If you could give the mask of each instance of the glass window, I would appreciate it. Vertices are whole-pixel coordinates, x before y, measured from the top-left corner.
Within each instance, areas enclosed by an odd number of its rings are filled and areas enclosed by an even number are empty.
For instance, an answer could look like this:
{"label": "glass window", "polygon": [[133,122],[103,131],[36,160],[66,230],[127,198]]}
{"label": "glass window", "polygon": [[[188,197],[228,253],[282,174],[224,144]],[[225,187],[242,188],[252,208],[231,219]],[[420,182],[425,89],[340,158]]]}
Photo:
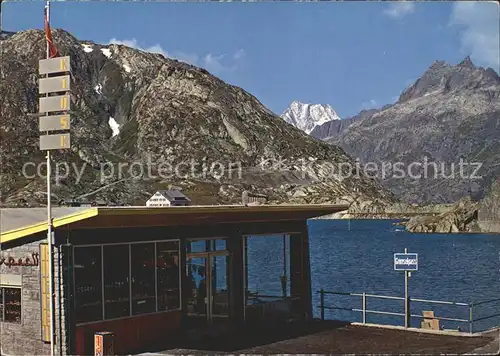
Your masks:
{"label": "glass window", "polygon": [[104,246],[103,250],[104,254],[103,258],[104,260],[104,315],[105,319],[110,319],[128,316],[130,315],[130,303],[129,266],[129,244],[122,245],[112,245]]}
{"label": "glass window", "polygon": [[249,305],[270,302],[290,297],[290,248],[289,235],[246,236],[245,258],[246,304]]}
{"label": "glass window", "polygon": [[226,250],[226,239],[219,239],[217,240],[213,240],[214,245],[215,243],[214,250],[218,251],[225,250]]}
{"label": "glass window", "polygon": [[146,243],[142,244],[135,244],[131,245],[131,261],[132,283],[132,313],[133,315],[155,312],[156,310],[155,281],[155,260],[154,243]]}
{"label": "glass window", "polygon": [[21,288],[0,288],[1,291],[0,294],[2,297],[2,310],[3,308],[2,317],[2,321],[6,322],[15,323],[21,323]]}
{"label": "glass window", "polygon": [[187,253],[195,253],[206,252],[221,251],[226,250],[226,238],[222,239],[209,239],[193,240],[189,242],[188,246]]}
{"label": "glass window", "polygon": [[193,240],[188,242],[188,248],[187,252],[189,253],[206,252],[208,249],[208,245],[207,247],[208,240]]}
{"label": "glass window", "polygon": [[158,299],[158,311],[161,311],[180,308],[180,281],[179,250],[179,241],[172,241],[170,242],[163,242],[157,243],[157,277]]}
{"label": "glass window", "polygon": [[75,296],[76,322],[81,323],[102,320],[102,269],[101,246],[93,246],[91,247],[79,247],[75,248],[74,256],[75,262]]}

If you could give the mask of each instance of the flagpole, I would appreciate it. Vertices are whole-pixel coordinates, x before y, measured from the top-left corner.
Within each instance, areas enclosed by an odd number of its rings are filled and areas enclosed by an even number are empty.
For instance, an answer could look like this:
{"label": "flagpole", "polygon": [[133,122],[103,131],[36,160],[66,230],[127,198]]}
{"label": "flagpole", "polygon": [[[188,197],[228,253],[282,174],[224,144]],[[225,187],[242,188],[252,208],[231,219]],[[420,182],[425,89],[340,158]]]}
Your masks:
{"label": "flagpole", "polygon": [[[47,162],[46,161],[47,169],[47,235],[49,259],[49,289],[50,301],[49,305],[50,321],[50,356],[54,356],[55,352],[54,351],[55,346],[54,337],[54,299],[53,266],[54,262],[53,243],[51,197],[51,167],[50,150],[47,150],[46,156]],[[46,20],[49,24],[50,16],[50,0],[46,0]],[[50,59],[50,45],[47,40],[46,58]]]}

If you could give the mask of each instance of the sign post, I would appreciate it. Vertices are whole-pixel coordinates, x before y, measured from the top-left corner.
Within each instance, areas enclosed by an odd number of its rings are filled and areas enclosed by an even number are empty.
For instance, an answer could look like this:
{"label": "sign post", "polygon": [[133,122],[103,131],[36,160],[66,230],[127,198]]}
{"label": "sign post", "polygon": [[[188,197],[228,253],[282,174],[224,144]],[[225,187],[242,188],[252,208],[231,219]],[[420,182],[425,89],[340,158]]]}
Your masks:
{"label": "sign post", "polygon": [[399,271],[404,271],[405,275],[404,290],[405,288],[405,328],[410,327],[411,323],[410,299],[408,292],[408,279],[411,275],[411,271],[418,271],[418,253],[409,253],[406,247],[404,253],[394,253],[394,270]]}
{"label": "sign post", "polygon": [[39,75],[43,77],[39,79],[39,94],[43,97],[39,97],[39,129],[41,134],[40,139],[40,150],[46,151],[47,179],[47,235],[49,262],[48,267],[49,292],[50,298],[49,308],[50,320],[50,336],[51,356],[55,354],[55,320],[53,264],[54,260],[53,248],[54,240],[52,220],[51,201],[51,150],[70,149],[70,115],[71,99],[70,95],[71,83],[70,56],[59,57],[58,52],[53,45],[49,26],[50,6],[50,0],[47,0],[45,10],[45,35],[47,42],[46,59],[39,60]]}

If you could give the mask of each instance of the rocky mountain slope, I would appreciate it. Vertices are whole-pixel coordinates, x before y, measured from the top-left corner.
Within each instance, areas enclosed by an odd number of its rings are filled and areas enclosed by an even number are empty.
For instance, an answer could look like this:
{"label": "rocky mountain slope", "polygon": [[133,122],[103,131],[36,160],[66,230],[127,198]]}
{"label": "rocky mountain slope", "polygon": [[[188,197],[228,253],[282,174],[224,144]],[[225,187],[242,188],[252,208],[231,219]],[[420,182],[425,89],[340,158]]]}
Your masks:
{"label": "rocky mountain slope", "polygon": [[465,197],[458,201],[445,211],[434,216],[421,216],[413,217],[408,221],[400,224],[406,227],[409,232],[415,232],[426,233],[430,232],[434,233],[467,232],[500,233],[500,177],[491,186],[485,198],[479,202],[474,201],[469,197]]}
{"label": "rocky mountain slope", "polygon": [[500,175],[500,78],[494,70],[476,67],[468,57],[455,66],[436,60],[420,78],[403,92],[396,103],[377,110],[365,111],[343,123],[334,122],[325,124],[314,129],[311,135],[343,148],[348,153],[360,159],[362,163],[372,163],[376,176],[382,179],[382,184],[404,201],[411,203],[450,203],[470,194],[476,201],[482,198],[493,180]]}
{"label": "rocky mountain slope", "polygon": [[328,122],[341,122],[339,117],[335,111],[330,105],[314,104],[305,104],[294,100],[281,116],[286,122],[309,134],[317,127]]}
{"label": "rocky mountain slope", "polygon": [[[335,167],[342,164],[352,165],[354,161],[342,149],[315,139],[285,122],[266,108],[254,97],[242,89],[225,83],[205,70],[157,54],[147,53],[120,45],[101,45],[87,41],[80,41],[65,31],[55,29],[52,36],[62,55],[70,55],[72,63],[72,150],[54,153],[53,202],[70,198],[85,198],[90,201],[103,200],[109,204],[143,204],[156,190],[174,184],[182,188],[195,204],[240,203],[242,190],[265,194],[274,202],[311,203],[351,203],[354,197],[365,205],[382,206],[393,201],[393,197],[372,178],[362,174],[347,180],[335,170],[325,170],[325,163]],[[45,55],[44,33],[40,31],[31,30],[1,37],[0,86],[0,153],[1,161],[0,182],[1,204],[5,206],[36,206],[45,204],[44,155],[38,148],[38,119],[30,114],[38,111],[37,69],[39,59]]]}
{"label": "rocky mountain slope", "polygon": [[479,220],[487,222],[496,222],[500,227],[500,176],[491,186],[485,198],[481,201],[479,213]]}
{"label": "rocky mountain slope", "polygon": [[339,120],[332,120],[324,123],[320,125],[316,125],[310,133],[310,135],[316,138],[326,140],[332,137],[339,135],[350,126],[354,123],[363,119],[369,117],[377,111],[376,109],[362,110],[357,116],[351,117]]}

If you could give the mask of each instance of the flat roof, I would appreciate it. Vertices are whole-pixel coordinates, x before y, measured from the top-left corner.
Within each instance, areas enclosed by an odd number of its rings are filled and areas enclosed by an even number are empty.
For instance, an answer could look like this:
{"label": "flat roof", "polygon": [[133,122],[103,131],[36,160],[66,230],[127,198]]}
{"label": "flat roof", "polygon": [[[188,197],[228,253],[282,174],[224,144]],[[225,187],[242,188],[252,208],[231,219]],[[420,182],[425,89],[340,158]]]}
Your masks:
{"label": "flat roof", "polygon": [[[260,205],[252,206],[234,205],[200,206],[152,207],[139,206],[113,207],[52,207],[53,227],[58,228],[70,228],[79,229],[92,228],[166,226],[185,226],[190,225],[235,223],[242,222],[263,222],[304,220],[334,213],[348,209],[347,205],[310,204],[306,205]],[[0,243],[4,243],[32,235],[47,230],[47,208],[10,208],[0,210],[0,224],[1,230]]]}

